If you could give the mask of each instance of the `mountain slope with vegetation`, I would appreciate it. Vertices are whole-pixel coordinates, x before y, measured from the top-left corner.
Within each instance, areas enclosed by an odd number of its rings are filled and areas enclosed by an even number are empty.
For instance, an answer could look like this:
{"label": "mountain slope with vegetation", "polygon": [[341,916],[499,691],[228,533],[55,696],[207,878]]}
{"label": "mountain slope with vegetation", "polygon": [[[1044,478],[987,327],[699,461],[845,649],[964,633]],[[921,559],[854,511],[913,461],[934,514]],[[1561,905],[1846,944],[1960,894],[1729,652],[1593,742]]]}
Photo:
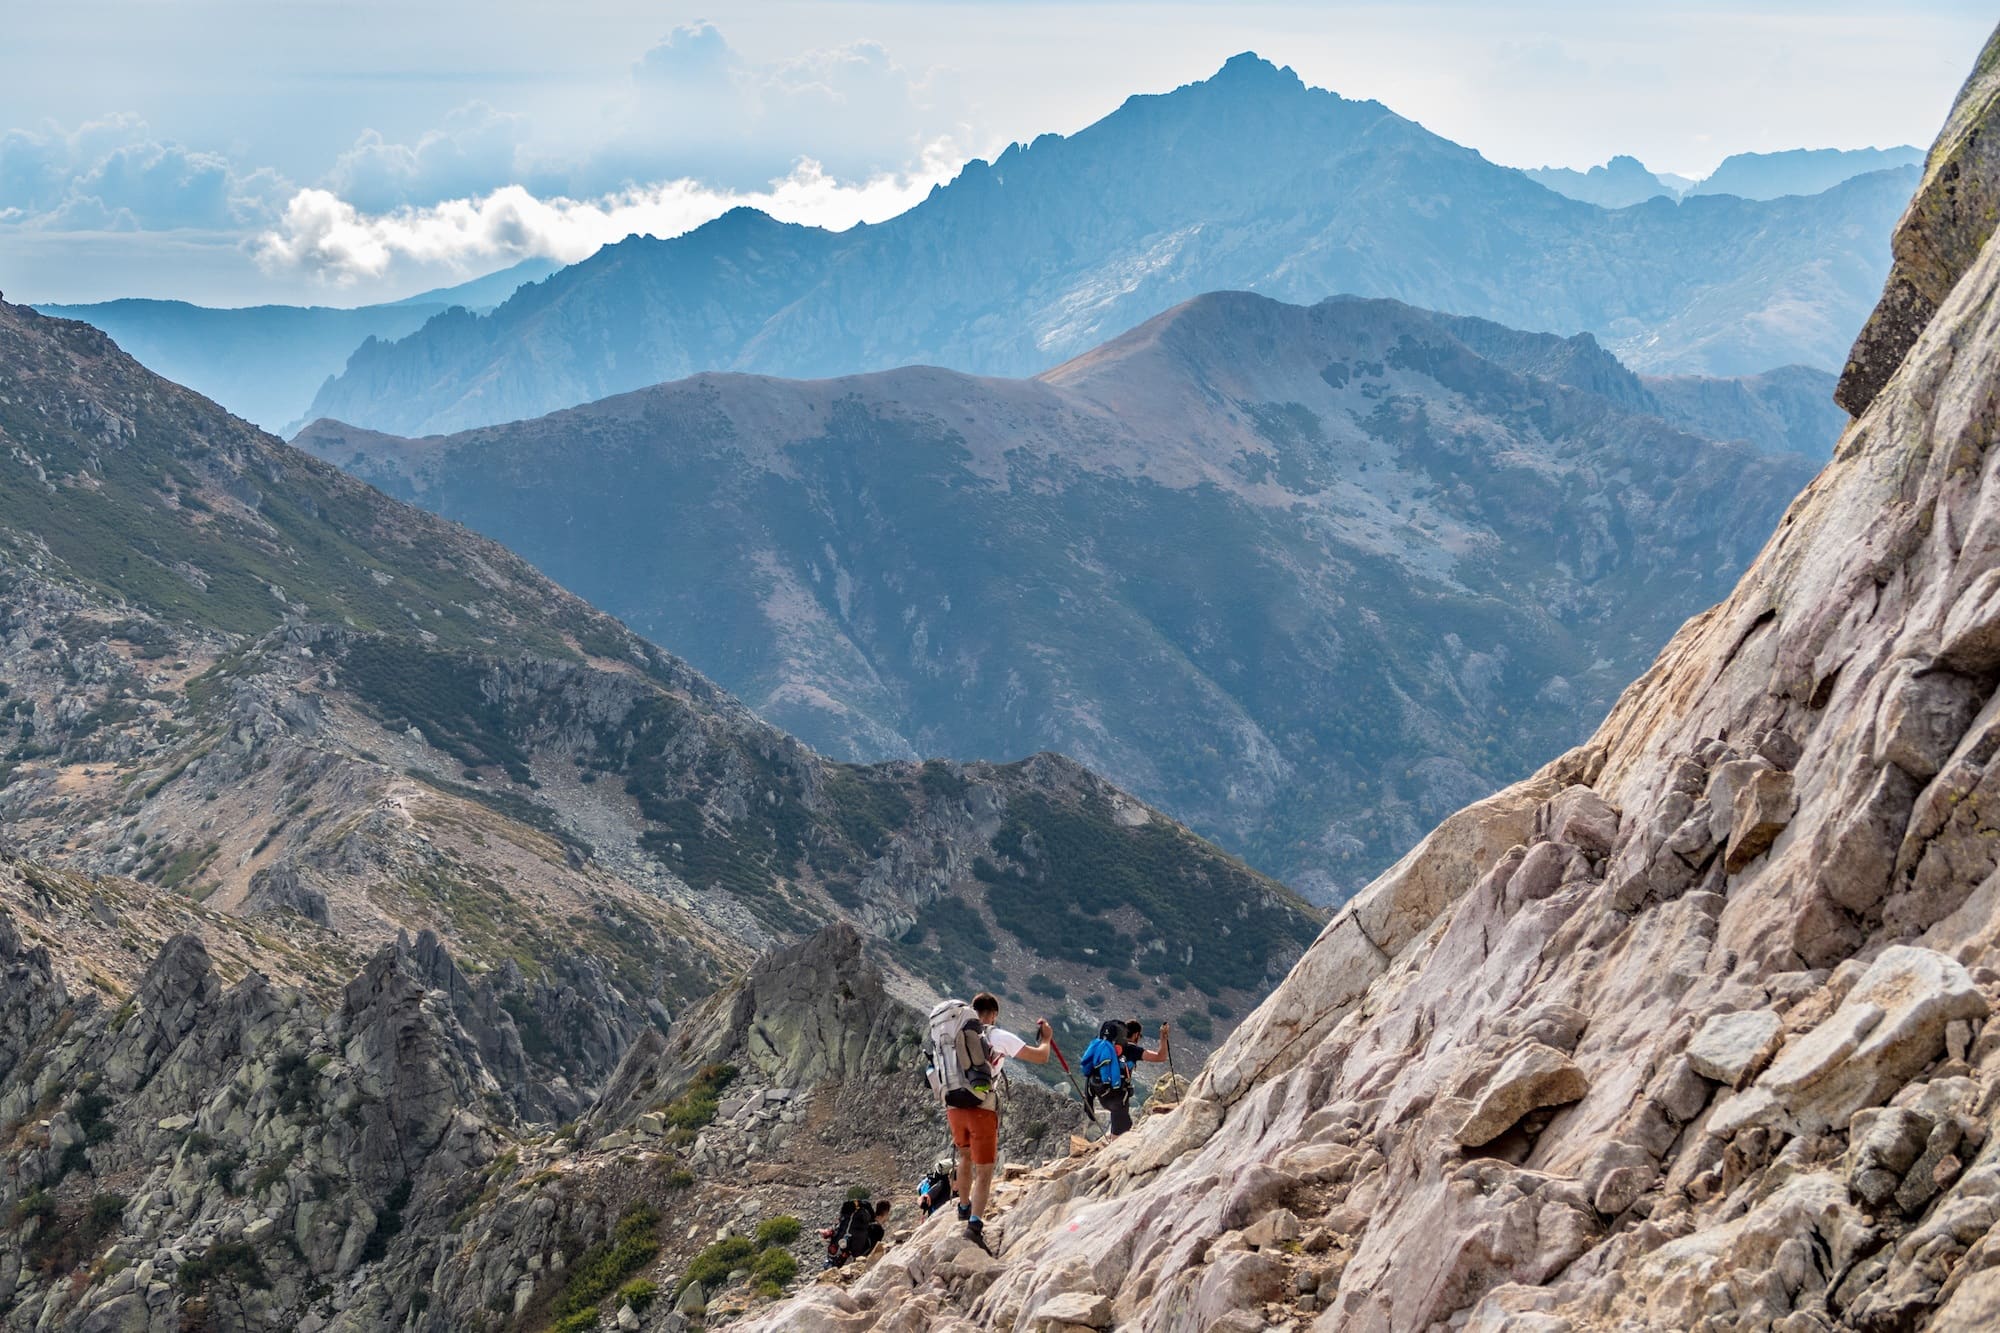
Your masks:
{"label": "mountain slope with vegetation", "polygon": [[1192,301],[1033,381],[981,379],[923,367],[819,382],[708,374],[533,421],[411,442],[322,421],[297,442],[380,485],[503,541],[657,642],[673,644],[767,717],[825,750],[858,760],[937,753],[972,759],[1054,749],[1076,757],[1324,901],[1349,892],[1407,848],[1429,822],[1571,745],[1684,616],[1721,593],[1814,467],[1807,460],[1697,439],[1661,421],[1653,392],[1587,336],[1564,340],[1381,301],[1337,300],[1308,308],[1229,292]]}
{"label": "mountain slope with vegetation", "polygon": [[1754,374],[1785,363],[1835,367],[1887,271],[1886,232],[1916,179],[1913,167],[1857,177],[1817,196],[1757,202],[1722,195],[1609,212],[1556,194],[1375,104],[1308,88],[1290,71],[1244,54],[1209,79],[1162,95],[1134,97],[1105,119],[1067,138],[1050,134],[978,162],[896,219],[835,234],[739,210],[676,239],[629,238],[514,296],[490,315],[446,314],[401,341],[371,340],[315,399],[308,414],[407,435],[456,430],[540,414],[699,371],[736,370],[818,378],[923,362],[981,374],[1033,375],[1199,293],[1236,288],[1307,303],[1340,293],[1387,297],[1539,330],[1588,331],[1647,373]]}
{"label": "mountain slope with vegetation", "polygon": [[[1254,997],[1315,926],[1299,900],[1065,759],[1044,755],[1008,765],[833,764],[757,720],[707,680],[547,580],[503,548],[385,496],[142,369],[95,329],[4,305],[0,321],[0,809],[12,849],[51,866],[145,886],[291,940],[296,982],[332,984],[385,938],[431,929],[464,965],[496,1030],[513,1031],[561,1088],[543,1114],[574,1108],[639,1030],[664,1023],[763,948],[845,915],[896,945],[905,974],[939,986],[1025,988],[1028,976],[1061,974],[1084,995],[1127,983],[1164,1015]],[[1073,843],[1087,854],[1147,864],[1145,881],[1108,880],[1084,898],[1059,894],[1076,860],[1054,861],[1048,848]],[[76,945],[109,982],[128,984],[148,941],[85,928]]]}

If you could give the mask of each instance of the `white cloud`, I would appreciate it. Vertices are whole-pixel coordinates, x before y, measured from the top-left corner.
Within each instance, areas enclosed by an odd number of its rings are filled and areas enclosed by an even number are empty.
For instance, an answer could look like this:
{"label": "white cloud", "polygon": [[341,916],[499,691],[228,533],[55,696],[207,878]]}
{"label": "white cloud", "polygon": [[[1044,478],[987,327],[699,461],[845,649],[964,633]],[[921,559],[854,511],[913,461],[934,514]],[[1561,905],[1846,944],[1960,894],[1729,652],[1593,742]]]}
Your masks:
{"label": "white cloud", "polygon": [[920,201],[932,186],[950,178],[962,163],[943,143],[925,152],[921,167],[906,173],[882,173],[854,183],[837,180],[818,163],[807,159],[760,191],[729,191],[686,178],[608,193],[594,198],[539,197],[521,185],[509,185],[482,195],[370,213],[330,191],[310,188],[293,195],[278,226],[263,233],[252,246],[266,272],[305,271],[338,285],[379,277],[401,264],[474,268],[536,255],[572,263],[631,233],[678,236],[736,207],[757,208],[781,220],[838,229],[891,217]]}
{"label": "white cloud", "polygon": [[340,155],[324,182],[326,187],[363,210],[380,210],[467,195],[519,178],[517,151],[529,134],[526,116],[503,113],[480,101],[452,110],[443,127],[426,132],[413,144],[392,143],[374,130],[364,131],[352,148]]}
{"label": "white cloud", "polygon": [[14,130],[0,136],[0,197],[9,201],[0,222],[58,230],[127,231],[241,227],[268,221],[291,186],[271,170],[240,172],[226,157],[153,137],[143,120],[120,114],[67,130],[49,123],[38,130]]}

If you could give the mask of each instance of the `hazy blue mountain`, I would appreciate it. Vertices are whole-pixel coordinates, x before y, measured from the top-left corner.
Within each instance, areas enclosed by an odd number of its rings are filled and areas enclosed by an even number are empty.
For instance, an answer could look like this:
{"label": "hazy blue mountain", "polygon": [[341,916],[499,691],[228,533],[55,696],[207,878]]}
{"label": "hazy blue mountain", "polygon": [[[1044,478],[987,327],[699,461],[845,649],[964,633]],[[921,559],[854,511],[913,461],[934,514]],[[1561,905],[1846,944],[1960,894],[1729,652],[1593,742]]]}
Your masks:
{"label": "hazy blue mountain", "polygon": [[1639,160],[1629,155],[1617,155],[1604,164],[1581,172],[1568,168],[1546,167],[1523,170],[1529,178],[1569,198],[1608,208],[1621,208],[1657,197],[1672,197],[1680,193],[1645,168]]}
{"label": "hazy blue mountain", "polygon": [[1586,335],[1565,339],[1353,297],[1304,307],[1228,292],[1193,300],[1034,380],[988,379],[927,367],[812,381],[709,373],[532,420],[412,441],[323,420],[296,441],[380,486],[489,534],[727,684],[767,718],[839,756],[1072,754],[1308,892],[1330,899],[1364,881],[1439,816],[1574,742],[1681,621],[1729,586],[1814,465],[1697,439],[1648,414],[1651,392]]}
{"label": "hazy blue mountain", "polygon": [[732,369],[817,377],[922,362],[987,374],[1032,375],[1204,290],[1241,289],[1304,302],[1341,292],[1380,296],[1562,333],[1590,330],[1638,369],[1659,373],[1751,373],[1789,362],[1836,366],[1887,272],[1886,234],[1913,186],[1916,172],[1861,177],[1818,197],[1758,203],[1723,196],[1610,211],[1565,198],[1380,106],[1305,87],[1293,73],[1247,55],[1234,58],[1213,78],[1163,95],[1134,97],[1105,119],[1067,138],[1049,135],[974,164],[899,218],[835,235],[739,212],[677,239],[632,238],[523,291],[487,316],[445,315],[402,341],[373,340],[316,399],[311,412],[410,435],[520,418],[703,370]]}
{"label": "hazy blue mountain", "polygon": [[[1059,755],[1020,756],[1010,765],[897,764],[861,768],[826,760],[758,719],[700,675],[487,539],[388,497],[142,368],[98,330],[0,302],[0,679],[8,684],[0,721],[0,819],[8,849],[152,884],[240,916],[295,915],[337,927],[307,941],[341,967],[355,942],[435,928],[464,955],[551,976],[575,1000],[549,1034],[595,1050],[593,1081],[608,1074],[653,1002],[681,1007],[770,941],[800,938],[843,916],[895,944],[898,960],[941,990],[996,984],[998,950],[1025,976],[1047,970],[1096,991],[1131,967],[1159,978],[1157,1000],[1199,1006],[1194,987],[1252,1003],[1316,933],[1320,922],[1297,898]],[[82,840],[78,828],[126,830]]]}
{"label": "hazy blue mountain", "polygon": [[1806,366],[1786,366],[1752,376],[1713,379],[1695,376],[1649,377],[1643,381],[1660,415],[1693,432],[1717,439],[1744,440],[1767,452],[1801,454],[1823,463],[1851,419],[1833,400],[1835,374]]}
{"label": "hazy blue mountain", "polygon": [[1715,171],[1692,187],[1691,193],[1698,195],[1726,194],[1753,200],[1769,200],[1788,195],[1813,195],[1869,172],[1921,166],[1925,151],[1908,145],[1883,149],[1799,149],[1769,153],[1739,153],[1726,158]]}
{"label": "hazy blue mountain", "polygon": [[149,370],[196,390],[254,424],[273,431],[296,427],[316,390],[345,365],[347,358],[366,338],[401,338],[450,307],[491,308],[521,285],[547,276],[561,266],[538,257],[454,287],[439,288],[396,302],[355,308],[268,306],[217,309],[178,301],[131,299],[76,305],[49,304],[37,307],[42,313],[83,321],[101,329]]}
{"label": "hazy blue mountain", "polygon": [[506,268],[458,284],[429,290],[390,304],[394,306],[427,305],[446,307],[459,306],[476,311],[486,311],[501,303],[523,285],[541,280],[564,266],[557,260],[539,257],[530,257]]}

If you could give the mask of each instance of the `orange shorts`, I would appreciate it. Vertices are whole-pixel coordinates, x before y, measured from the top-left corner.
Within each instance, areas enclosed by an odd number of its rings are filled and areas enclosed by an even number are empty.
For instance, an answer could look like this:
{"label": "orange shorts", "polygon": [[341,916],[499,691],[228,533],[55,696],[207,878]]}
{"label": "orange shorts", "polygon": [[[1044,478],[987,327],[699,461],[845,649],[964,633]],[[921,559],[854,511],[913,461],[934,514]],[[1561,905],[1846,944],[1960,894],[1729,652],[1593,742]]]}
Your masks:
{"label": "orange shorts", "polygon": [[996,1162],[999,1119],[997,1111],[983,1108],[946,1107],[953,1143],[970,1165],[991,1165]]}

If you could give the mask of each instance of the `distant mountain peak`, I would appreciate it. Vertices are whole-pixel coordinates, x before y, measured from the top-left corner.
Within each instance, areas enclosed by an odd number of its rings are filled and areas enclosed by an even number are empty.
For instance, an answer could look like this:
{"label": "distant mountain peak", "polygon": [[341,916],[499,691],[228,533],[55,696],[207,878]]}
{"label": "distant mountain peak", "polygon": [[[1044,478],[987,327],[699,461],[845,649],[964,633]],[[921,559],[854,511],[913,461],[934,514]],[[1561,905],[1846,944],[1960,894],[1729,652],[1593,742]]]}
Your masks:
{"label": "distant mountain peak", "polygon": [[1212,85],[1225,86],[1263,86],[1277,88],[1304,89],[1305,83],[1290,66],[1279,66],[1251,51],[1244,51],[1229,58],[1207,82]]}

